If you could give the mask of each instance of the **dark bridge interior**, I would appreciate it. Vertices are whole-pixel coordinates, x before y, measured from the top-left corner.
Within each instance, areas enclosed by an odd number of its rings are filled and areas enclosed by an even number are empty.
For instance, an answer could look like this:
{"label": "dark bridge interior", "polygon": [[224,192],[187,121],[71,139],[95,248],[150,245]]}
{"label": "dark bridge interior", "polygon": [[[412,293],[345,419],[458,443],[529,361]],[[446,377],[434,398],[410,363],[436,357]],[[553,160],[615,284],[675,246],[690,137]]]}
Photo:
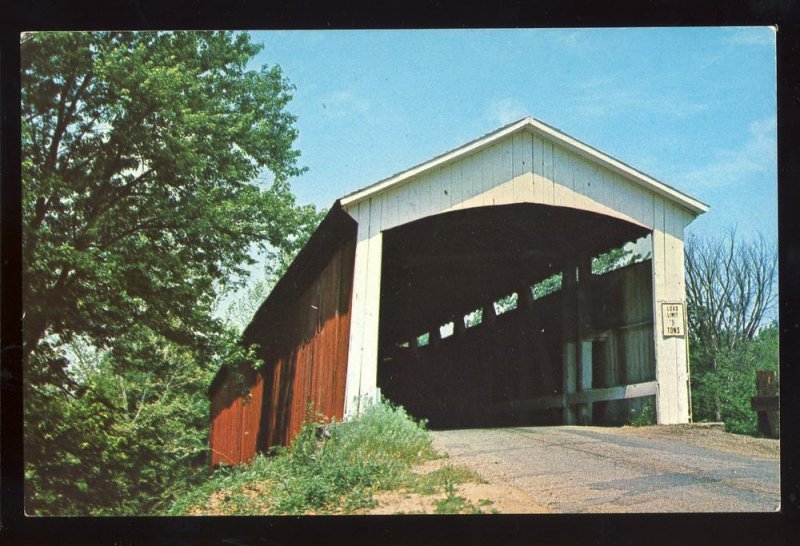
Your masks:
{"label": "dark bridge interior", "polygon": [[[432,428],[550,424],[562,423],[562,408],[518,408],[513,402],[561,394],[564,389],[564,344],[589,340],[593,345],[593,387],[607,387],[654,379],[650,260],[599,276],[589,274],[591,258],[647,235],[648,229],[615,218],[576,209],[528,204],[467,209],[434,216],[386,231],[383,238],[378,384],[385,397],[405,407],[415,417],[428,419]],[[635,401],[617,400],[597,403],[590,408],[589,423],[610,423],[623,421]],[[543,285],[532,291],[532,286],[560,274],[548,295]],[[504,312],[496,315],[494,302],[506,297]],[[475,316],[465,325],[464,316],[480,309],[482,319]]]}

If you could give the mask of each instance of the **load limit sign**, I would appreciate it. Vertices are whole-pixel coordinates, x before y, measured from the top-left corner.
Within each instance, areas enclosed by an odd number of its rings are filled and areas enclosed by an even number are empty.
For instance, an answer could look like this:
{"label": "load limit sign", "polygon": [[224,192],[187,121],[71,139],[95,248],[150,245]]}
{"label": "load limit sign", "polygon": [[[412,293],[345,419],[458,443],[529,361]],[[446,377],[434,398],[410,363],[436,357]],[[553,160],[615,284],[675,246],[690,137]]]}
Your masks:
{"label": "load limit sign", "polygon": [[662,318],[663,336],[684,336],[684,303],[670,303],[662,302]]}

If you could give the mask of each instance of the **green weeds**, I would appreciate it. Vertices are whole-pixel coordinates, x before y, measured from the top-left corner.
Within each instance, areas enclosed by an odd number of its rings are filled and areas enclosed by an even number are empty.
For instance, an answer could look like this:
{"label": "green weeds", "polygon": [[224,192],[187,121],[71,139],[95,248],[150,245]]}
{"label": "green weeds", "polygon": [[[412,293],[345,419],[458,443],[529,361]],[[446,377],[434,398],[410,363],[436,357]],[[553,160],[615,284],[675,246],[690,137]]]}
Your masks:
{"label": "green weeds", "polygon": [[317,423],[308,422],[288,448],[276,448],[273,456],[258,455],[251,464],[233,468],[220,468],[204,484],[179,496],[171,510],[172,514],[212,513],[231,514],[294,514],[311,513],[324,514],[346,512],[373,506],[372,492],[397,488],[411,481],[410,465],[437,457],[424,424],[416,422],[401,408],[384,402],[368,407],[359,419],[329,424],[329,438],[317,439]]}
{"label": "green weeds", "polygon": [[638,409],[633,410],[630,421],[630,425],[635,427],[648,426],[656,424],[656,413],[655,406],[652,400],[646,400]]}

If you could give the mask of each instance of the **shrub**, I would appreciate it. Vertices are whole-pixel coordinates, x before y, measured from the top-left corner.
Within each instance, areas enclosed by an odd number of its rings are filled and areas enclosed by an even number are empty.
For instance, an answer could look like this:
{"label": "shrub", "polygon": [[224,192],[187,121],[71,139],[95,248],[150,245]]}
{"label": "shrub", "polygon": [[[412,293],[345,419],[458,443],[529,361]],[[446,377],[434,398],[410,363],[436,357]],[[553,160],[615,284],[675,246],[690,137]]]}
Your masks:
{"label": "shrub", "polygon": [[723,421],[726,425],[726,431],[751,435],[757,433],[757,414],[751,409],[750,400],[756,393],[756,370],[771,370],[778,371],[779,353],[778,327],[773,325],[761,330],[754,340],[743,342],[733,349],[722,349],[714,355],[700,347],[693,351],[691,384],[693,415],[695,421]]}
{"label": "shrub", "polygon": [[656,424],[656,411],[653,397],[651,397],[631,412],[630,425],[636,427],[653,425]]}

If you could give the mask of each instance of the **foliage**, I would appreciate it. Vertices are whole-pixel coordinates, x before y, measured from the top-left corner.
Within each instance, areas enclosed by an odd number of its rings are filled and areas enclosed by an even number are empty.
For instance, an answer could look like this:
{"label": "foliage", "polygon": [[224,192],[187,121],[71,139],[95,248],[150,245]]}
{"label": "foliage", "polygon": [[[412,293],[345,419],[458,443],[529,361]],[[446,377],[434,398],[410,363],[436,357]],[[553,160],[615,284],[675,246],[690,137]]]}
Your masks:
{"label": "foliage", "polygon": [[501,298],[493,303],[494,311],[496,315],[500,315],[506,312],[517,308],[519,295],[515,292]]}
{"label": "foliage", "polygon": [[[247,70],[247,62],[260,50],[246,35],[223,32],[55,32],[34,34],[23,44],[21,68],[23,184],[25,355],[30,366],[53,367],[53,382],[63,381],[52,347],[84,335],[98,348],[106,348],[135,324],[142,324],[179,344],[194,343],[208,328],[216,286],[242,275],[254,245],[277,256],[292,252],[317,215],[313,209],[297,207],[286,180],[302,171],[296,164],[294,116],[284,111],[293,90],[278,67]],[[264,172],[273,180],[265,187],[248,182]]]}
{"label": "foliage", "polygon": [[[72,392],[45,385],[26,385],[26,409],[32,417],[25,428],[26,511],[38,515],[131,515],[158,512],[170,503],[175,486],[196,481],[206,467],[208,408],[206,389],[216,369],[226,363],[243,362],[253,357],[241,347],[233,331],[221,331],[214,337],[210,355],[163,340],[147,328],[137,326],[117,340],[112,350],[79,359],[79,363],[70,370],[75,386]],[[88,351],[85,346],[74,350]]]}
{"label": "foliage", "polygon": [[441,515],[462,513],[468,507],[469,503],[464,497],[455,494],[454,488],[450,488],[447,492],[446,498],[435,501],[435,513]]}
{"label": "foliage", "polygon": [[482,323],[483,315],[483,308],[479,308],[464,316],[464,320],[466,327],[469,328],[477,325]]}
{"label": "foliage", "polygon": [[269,294],[274,283],[269,282],[267,279],[257,279],[252,281],[236,293],[232,294],[232,299],[223,307],[222,302],[218,305],[225,322],[233,327],[239,332],[243,332],[252,319],[255,313]]}
{"label": "foliage", "polygon": [[[478,506],[487,507],[494,503],[487,499],[480,499],[477,506],[463,496],[458,495],[457,484],[465,482],[485,483],[480,476],[465,467],[447,465],[438,470],[432,472],[425,478],[429,480],[433,479],[441,484],[440,488],[445,493],[445,497],[435,501],[435,513],[440,515],[465,513],[478,514],[486,513]],[[491,513],[498,513],[495,509]]]}
{"label": "foliage", "polygon": [[532,286],[533,299],[540,299],[561,289],[562,285],[562,273],[557,273],[539,282]]}
{"label": "foliage", "polygon": [[446,464],[441,467],[424,474],[415,474],[411,476],[405,481],[404,486],[412,491],[430,495],[442,491],[446,492],[456,484],[467,482],[474,483],[486,483],[481,476],[466,466],[460,465]]}
{"label": "foliage", "polygon": [[592,274],[597,275],[601,275],[642,260],[642,256],[623,246],[609,251],[593,258],[591,264]]}
{"label": "foliage", "polygon": [[253,362],[252,353],[239,345],[237,333],[212,316],[218,293],[238,286],[256,251],[266,258],[267,278],[281,272],[321,218],[312,206],[297,206],[287,181],[304,170],[297,166],[295,117],[286,111],[293,89],[277,66],[253,71],[246,66],[260,48],[245,35],[222,32],[49,32],[25,35],[21,48],[24,311],[26,510],[39,514],[134,514],[164,510],[176,485],[194,480],[205,463],[208,417],[207,384],[219,366]]}
{"label": "foliage", "polygon": [[724,421],[727,431],[746,434],[757,434],[757,414],[751,409],[750,402],[751,397],[756,395],[756,370],[779,370],[779,333],[777,325],[773,324],[760,330],[753,340],[742,341],[733,348],[724,347],[715,352],[701,346],[692,348],[692,368],[691,373],[693,417],[695,421]]}
{"label": "foliage", "polygon": [[656,424],[656,413],[654,401],[651,398],[646,401],[639,407],[633,409],[633,415],[630,421],[630,425],[636,427],[647,426]]}
{"label": "foliage", "polygon": [[[218,469],[202,486],[189,489],[178,498],[171,510],[173,515],[185,514],[208,505],[211,498],[218,498],[219,509],[226,513],[269,513],[274,514],[329,513],[372,506],[372,491],[396,488],[407,478],[412,464],[436,457],[423,423],[413,421],[403,409],[384,402],[371,405],[356,419],[326,425],[330,437],[319,439],[317,421],[308,421],[289,447],[276,449],[274,457],[260,455],[248,466]],[[258,501],[247,501],[245,492],[254,482],[265,485]]]}
{"label": "foliage", "polygon": [[717,239],[690,238],[686,247],[687,316],[692,357],[691,363],[692,411],[695,420],[724,421],[729,431],[748,433],[756,432],[756,414],[750,407],[750,397],[755,394],[755,370],[778,370],[778,337],[776,324],[763,328],[776,304],[777,258],[775,245],[768,243],[763,236],[751,241],[738,240],[732,228],[724,237]]}

